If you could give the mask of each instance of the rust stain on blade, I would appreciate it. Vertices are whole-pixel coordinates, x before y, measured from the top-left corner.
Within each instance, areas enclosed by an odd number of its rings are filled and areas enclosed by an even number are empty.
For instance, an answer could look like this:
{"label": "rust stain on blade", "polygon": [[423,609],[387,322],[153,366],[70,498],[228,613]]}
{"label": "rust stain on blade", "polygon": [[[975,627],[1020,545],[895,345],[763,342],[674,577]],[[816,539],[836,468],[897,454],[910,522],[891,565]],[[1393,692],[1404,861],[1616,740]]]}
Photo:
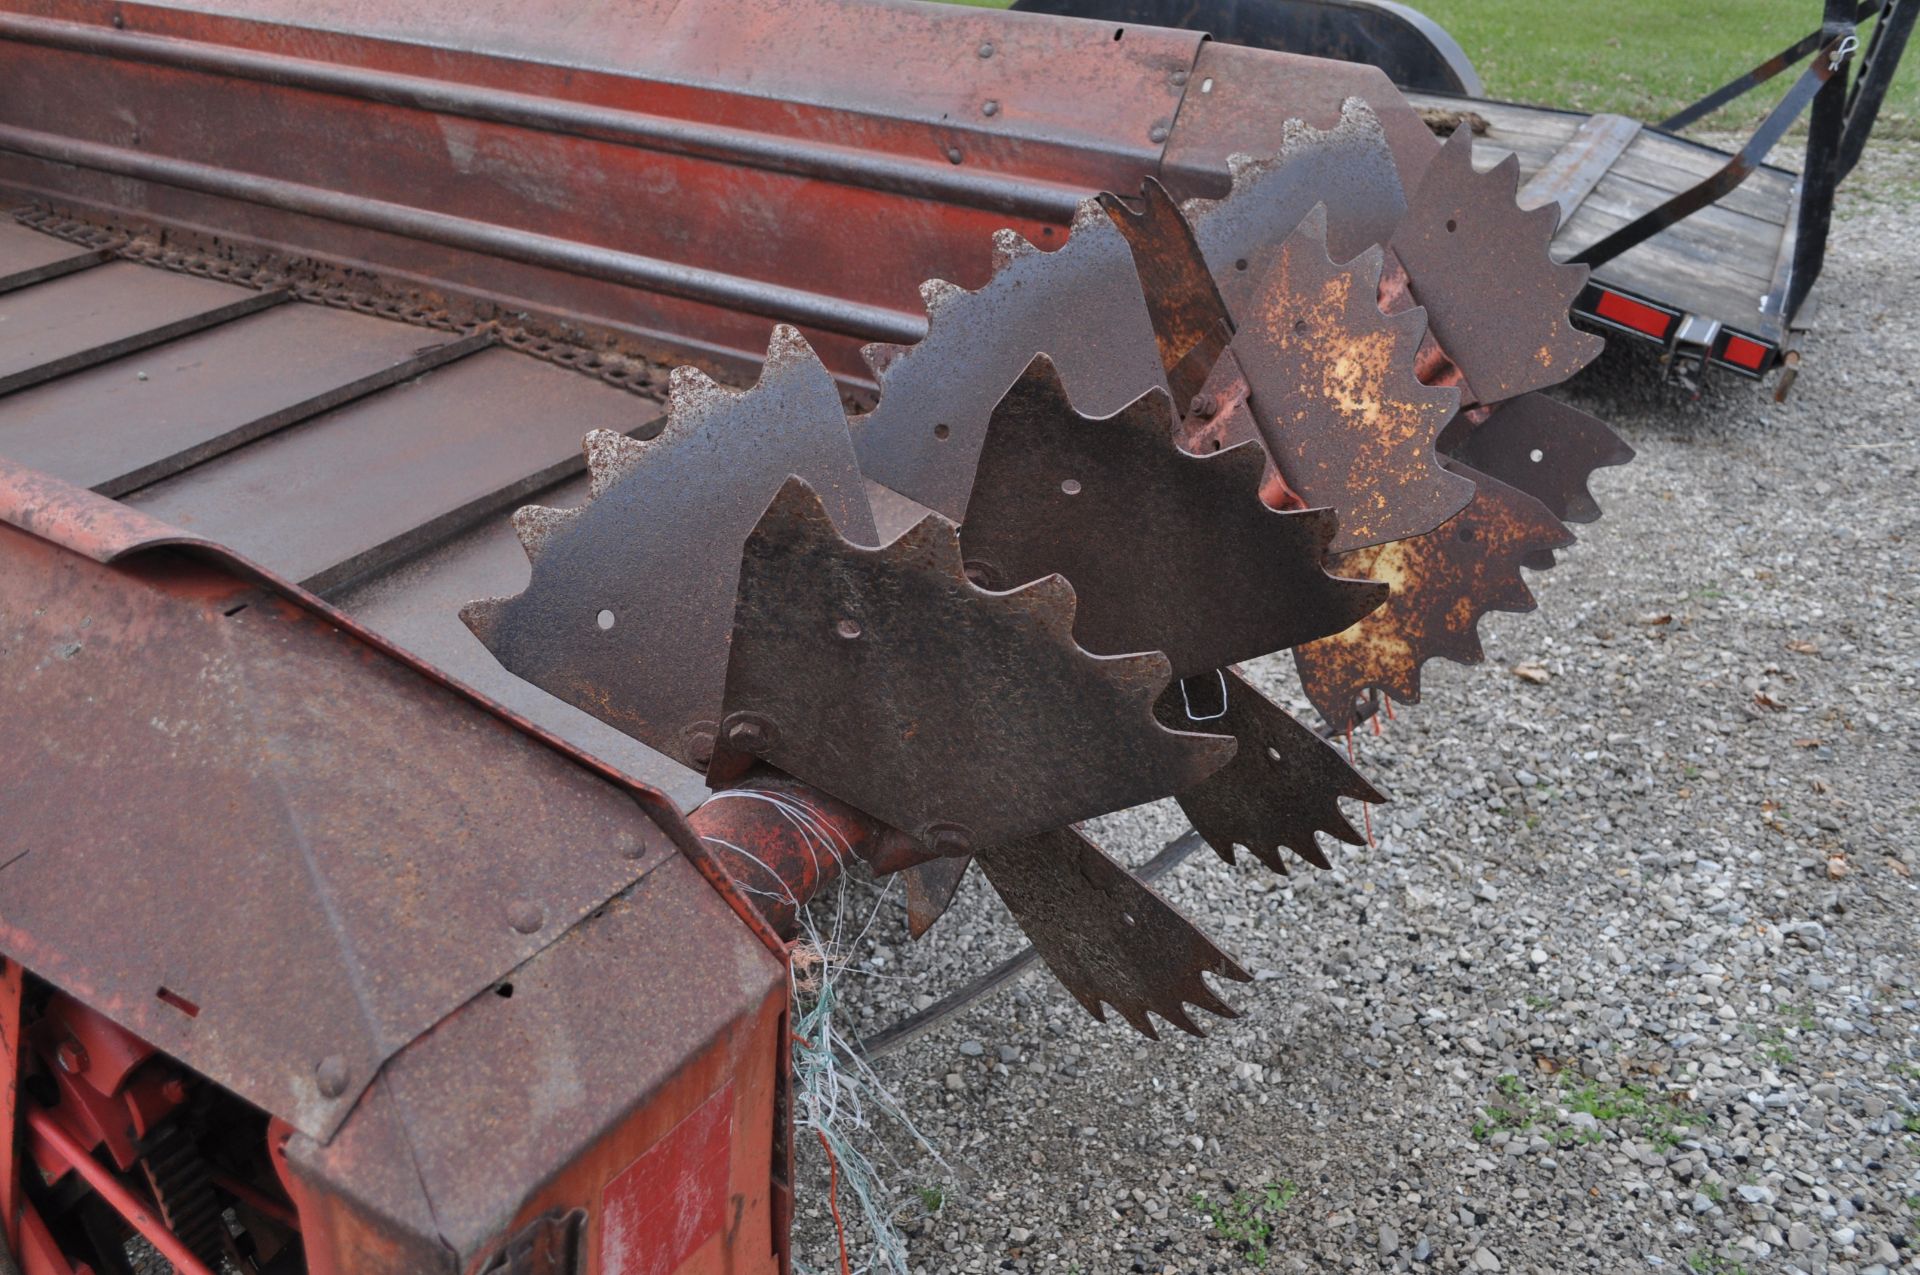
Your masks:
{"label": "rust stain on blade", "polygon": [[1457,512],[1472,497],[1472,484],[1442,469],[1434,442],[1458,408],[1459,394],[1451,388],[1424,386],[1415,378],[1416,358],[1426,328],[1419,310],[1384,316],[1378,305],[1382,255],[1375,247],[1346,265],[1336,265],[1325,252],[1326,214],[1322,208],[1281,244],[1251,295],[1233,346],[1249,388],[1254,419],[1286,484],[1310,506],[1331,507],[1340,521],[1331,549],[1336,553],[1423,534]]}
{"label": "rust stain on blade", "polygon": [[1233,324],[1189,223],[1161,184],[1150,178],[1143,183],[1139,212],[1109,193],[1097,198],[1131,249],[1175,407],[1183,413],[1200,391],[1215,364],[1232,339]]}
{"label": "rust stain on blade", "polygon": [[1484,657],[1475,626],[1486,610],[1529,611],[1536,605],[1518,569],[1543,562],[1539,555],[1571,543],[1573,536],[1537,500],[1497,480],[1459,467],[1476,488],[1472,503],[1432,533],[1341,555],[1332,568],[1385,582],[1392,589],[1387,604],[1346,631],[1294,649],[1295,661],[1310,700],[1336,733],[1352,728],[1355,699],[1367,688],[1377,688],[1403,703],[1418,702],[1420,666],[1436,656],[1471,665]]}

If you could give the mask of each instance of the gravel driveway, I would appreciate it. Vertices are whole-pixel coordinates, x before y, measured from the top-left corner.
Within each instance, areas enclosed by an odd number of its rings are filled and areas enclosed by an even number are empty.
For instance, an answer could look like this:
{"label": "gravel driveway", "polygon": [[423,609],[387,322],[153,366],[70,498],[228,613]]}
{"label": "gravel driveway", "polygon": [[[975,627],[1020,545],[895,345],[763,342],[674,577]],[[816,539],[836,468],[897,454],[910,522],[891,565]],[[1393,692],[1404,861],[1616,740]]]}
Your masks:
{"label": "gravel driveway", "polygon": [[[1199,852],[1162,887],[1259,979],[1225,989],[1244,1017],[1155,1043],[1092,1020],[1041,970],[876,1063],[881,1078],[944,1157],[950,1173],[883,1121],[869,1133],[918,1271],[1139,1271],[1920,1272],[1920,928],[1916,556],[1920,549],[1919,147],[1878,145],[1844,196],[1803,375],[1786,405],[1729,374],[1690,400],[1638,349],[1615,349],[1569,396],[1615,423],[1640,456],[1594,482],[1606,514],[1552,572],[1531,576],[1541,610],[1484,621],[1484,666],[1428,665],[1424,701],[1358,744],[1360,768],[1397,799],[1374,815],[1375,847],[1335,851],[1336,871],[1274,878],[1244,854],[1237,868]],[[897,891],[886,898],[840,983],[844,1027],[871,1031],[974,975],[1020,944],[1017,931],[978,876],[926,941],[908,943]],[[838,1271],[822,1155],[803,1141],[796,1249],[812,1271]],[[1186,829],[1165,802],[1104,820],[1096,839],[1136,863]],[[1267,687],[1298,703],[1290,661],[1256,667]],[[866,1246],[841,1183],[857,1263]],[[1513,675],[1523,661],[1549,671],[1543,685]],[[851,906],[871,907],[878,891],[854,886]]]}

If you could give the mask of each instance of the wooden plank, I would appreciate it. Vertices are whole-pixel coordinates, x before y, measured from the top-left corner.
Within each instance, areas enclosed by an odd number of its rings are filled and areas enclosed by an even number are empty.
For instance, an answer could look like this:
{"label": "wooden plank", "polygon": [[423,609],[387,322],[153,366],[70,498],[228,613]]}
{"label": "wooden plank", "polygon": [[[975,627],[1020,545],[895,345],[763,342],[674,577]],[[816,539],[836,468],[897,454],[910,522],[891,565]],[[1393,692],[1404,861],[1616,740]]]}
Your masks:
{"label": "wooden plank", "polygon": [[1561,224],[1565,224],[1607,173],[1613,163],[1641,130],[1639,122],[1624,116],[1601,114],[1590,117],[1577,128],[1572,138],[1526,178],[1518,196],[1523,209],[1555,204],[1559,207]]}
{"label": "wooden plank", "polygon": [[99,264],[111,258],[111,253],[71,243],[12,222],[0,220],[0,293],[25,287]]}
{"label": "wooden plank", "polygon": [[[1731,156],[1718,154],[1718,162],[1708,165],[1690,164],[1682,166],[1668,161],[1692,149],[1675,150],[1671,141],[1656,134],[1645,134],[1614,165],[1613,174],[1675,194],[1690,188],[1719,170]],[[1722,206],[1777,224],[1784,222],[1794,180],[1791,174],[1765,167],[1755,170],[1741,185],[1717,202]]]}
{"label": "wooden plank", "polygon": [[217,540],[320,592],[443,541],[458,530],[582,469],[581,439],[592,428],[635,431],[658,417],[659,405],[586,376],[506,349],[487,350],[254,443],[126,497],[127,503],[174,524]]}
{"label": "wooden plank", "polygon": [[121,496],[287,426],[481,348],[488,338],[467,338],[317,305],[288,303],[0,399],[0,454],[110,496]]}
{"label": "wooden plank", "polygon": [[287,299],[284,292],[260,292],[196,276],[172,273],[128,262],[118,261],[0,295],[0,395],[80,370],[270,307]]}
{"label": "wooden plank", "polygon": [[[1712,204],[1663,232],[1661,237],[1671,238],[1684,252],[1711,245],[1713,262],[1759,279],[1768,278],[1782,229],[1780,225],[1739,214]],[[1664,203],[1669,196],[1652,188],[1610,176],[1602,181],[1582,207],[1602,212],[1624,224]],[[1556,238],[1555,253],[1559,255],[1560,241]]]}
{"label": "wooden plank", "polygon": [[[1765,290],[1773,258],[1771,244],[1763,258],[1757,258],[1749,245],[1737,245],[1718,240],[1690,219],[1636,246],[1616,261],[1650,249],[1678,279],[1697,275],[1722,277],[1750,290],[1755,302]],[[1589,199],[1554,241],[1553,256],[1563,261],[1632,220]]]}
{"label": "wooden plank", "polygon": [[[487,517],[446,543],[384,571],[364,576],[332,599],[363,624],[488,697],[638,780],[658,787],[686,809],[698,804],[708,793],[701,776],[624,733],[507,671],[457,616],[460,609],[473,599],[514,595],[526,588],[531,572],[523,549],[504,512]],[[586,501],[587,481],[584,474],[528,498],[542,505],[576,507]]]}

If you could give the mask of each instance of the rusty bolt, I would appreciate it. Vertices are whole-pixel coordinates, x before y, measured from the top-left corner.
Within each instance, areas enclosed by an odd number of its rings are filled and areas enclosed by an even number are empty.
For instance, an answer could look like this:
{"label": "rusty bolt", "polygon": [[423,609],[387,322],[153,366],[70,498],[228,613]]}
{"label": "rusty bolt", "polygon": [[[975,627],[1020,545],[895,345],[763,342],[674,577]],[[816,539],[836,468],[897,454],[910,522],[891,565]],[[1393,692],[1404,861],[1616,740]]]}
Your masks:
{"label": "rusty bolt", "polygon": [[62,1071],[73,1076],[83,1074],[89,1066],[89,1058],[87,1052],[77,1039],[70,1037],[57,1046],[55,1052],[56,1061]]}
{"label": "rusty bolt", "polygon": [[929,826],[924,835],[924,841],[935,854],[947,857],[958,857],[971,853],[972,833],[962,825],[947,823],[937,823]]}
{"label": "rusty bolt", "polygon": [[710,764],[716,743],[715,735],[712,730],[696,730],[688,736],[686,747],[688,759],[697,767],[704,768]]}
{"label": "rusty bolt", "polygon": [[328,1099],[338,1098],[346,1092],[350,1076],[345,1058],[336,1054],[325,1057],[316,1067],[316,1085],[321,1095]]}
{"label": "rusty bolt", "polygon": [[724,728],[725,737],[729,746],[743,752],[754,753],[763,752],[773,745],[776,733],[772,722],[757,713],[735,713],[728,718]]}
{"label": "rusty bolt", "polygon": [[537,904],[530,900],[521,899],[510,902],[506,910],[508,922],[515,931],[524,934],[531,934],[539,930],[545,923],[544,912]]}

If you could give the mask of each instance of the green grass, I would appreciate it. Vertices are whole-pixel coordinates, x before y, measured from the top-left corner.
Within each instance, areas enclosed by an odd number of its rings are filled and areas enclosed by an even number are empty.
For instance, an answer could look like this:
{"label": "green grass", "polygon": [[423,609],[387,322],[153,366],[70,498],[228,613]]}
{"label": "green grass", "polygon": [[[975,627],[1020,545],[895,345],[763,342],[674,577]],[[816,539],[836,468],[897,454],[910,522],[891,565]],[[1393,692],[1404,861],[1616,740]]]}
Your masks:
{"label": "green grass", "polygon": [[1249,1260],[1256,1266],[1264,1266],[1270,1253],[1267,1245],[1279,1216],[1298,1193],[1298,1188],[1290,1179],[1258,1189],[1239,1192],[1223,1205],[1214,1204],[1205,1194],[1195,1193],[1191,1198],[1192,1206],[1207,1219],[1216,1237],[1242,1246]]}
{"label": "green grass", "polygon": [[[1820,24],[1818,0],[1698,0],[1681,6],[1657,0],[1605,0],[1569,9],[1537,0],[1426,0],[1417,5],[1454,36],[1482,76],[1491,97],[1597,112],[1605,110],[1655,122],[1745,71]],[[1920,61],[1910,49],[1889,92],[1880,120],[1889,135],[1920,136]],[[1807,63],[1802,63],[1695,125],[1697,129],[1750,130]],[[1860,32],[1863,49],[1871,26]]]}
{"label": "green grass", "polygon": [[[1595,0],[1576,7],[1548,0],[1414,0],[1414,4],[1453,35],[1479,72],[1492,98],[1595,112],[1614,112],[1654,123],[1737,76],[1820,25],[1819,0],[1697,0],[1683,5],[1664,0]],[[1889,92],[1879,124],[1883,136],[1920,137],[1920,49],[1910,49]],[[1750,130],[1806,66],[1804,62],[1693,126],[1695,130]],[[1008,0],[955,0],[1003,8]],[[1860,32],[1863,50],[1871,27]]]}

